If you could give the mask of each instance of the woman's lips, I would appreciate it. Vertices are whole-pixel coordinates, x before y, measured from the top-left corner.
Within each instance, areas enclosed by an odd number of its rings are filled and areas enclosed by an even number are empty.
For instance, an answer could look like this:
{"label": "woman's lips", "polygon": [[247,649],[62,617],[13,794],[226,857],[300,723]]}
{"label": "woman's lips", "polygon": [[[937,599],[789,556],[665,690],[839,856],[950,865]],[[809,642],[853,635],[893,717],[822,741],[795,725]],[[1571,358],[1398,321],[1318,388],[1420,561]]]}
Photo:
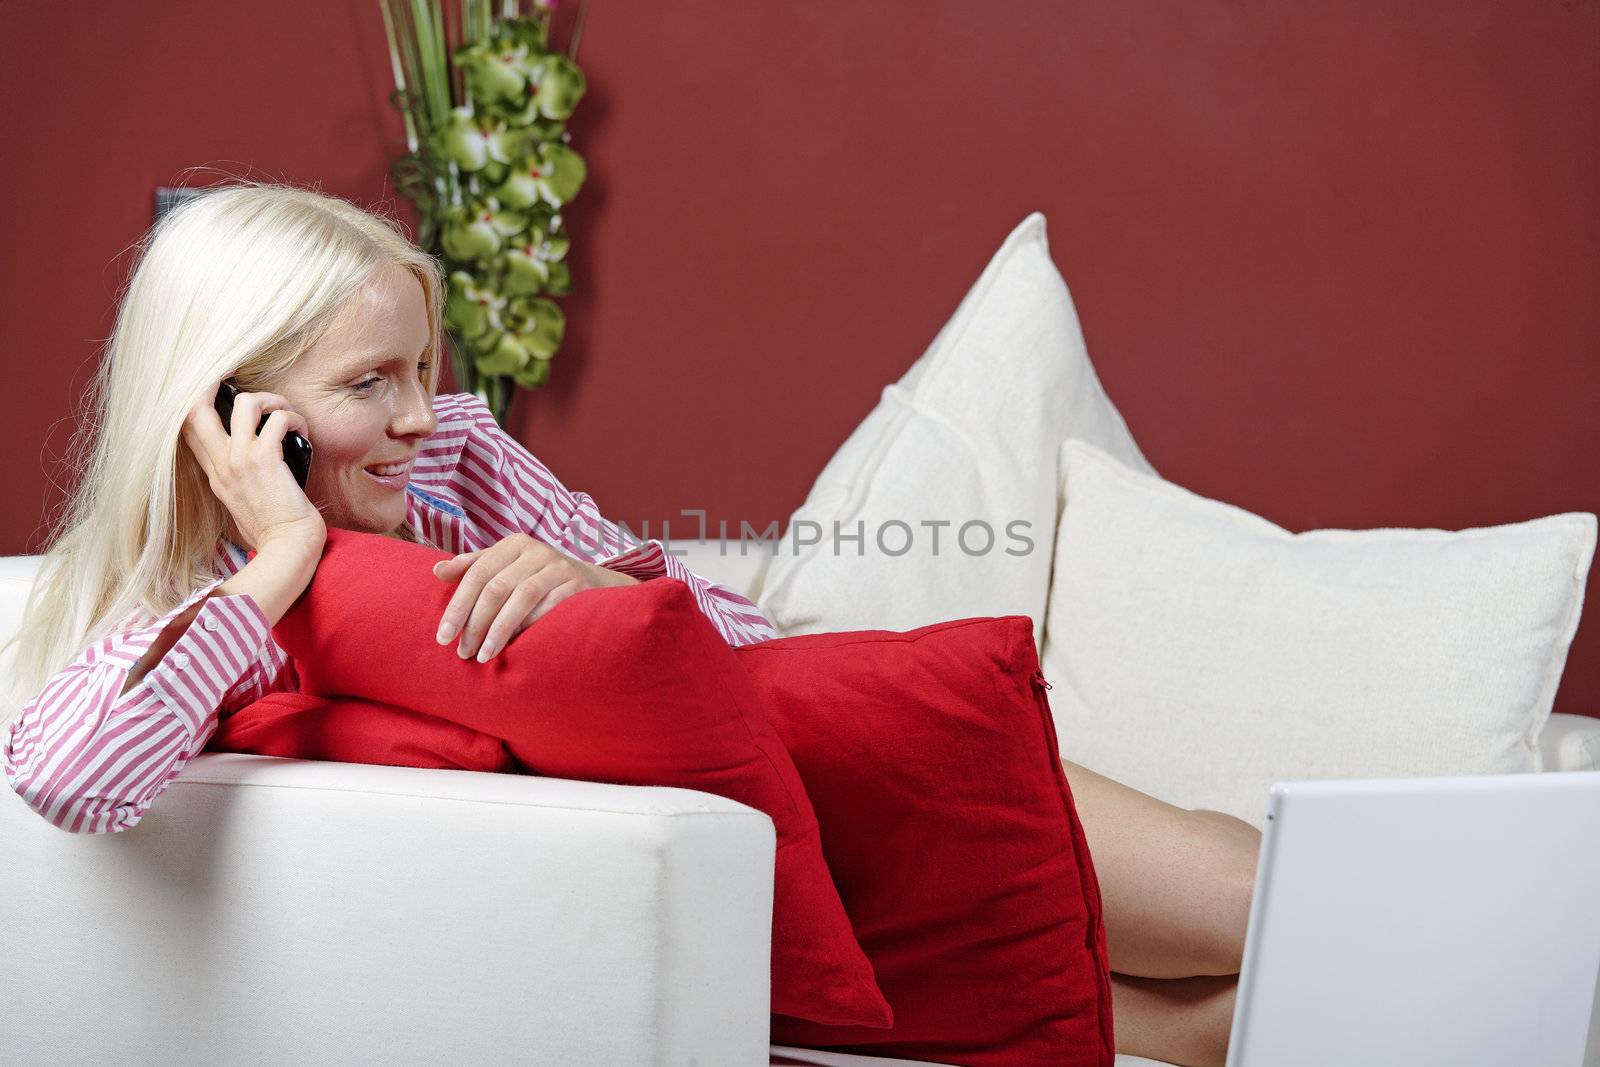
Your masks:
{"label": "woman's lips", "polygon": [[403,490],[408,482],[410,474],[414,461],[406,463],[396,474],[384,475],[377,474],[371,469],[364,469],[364,472],[376,482],[385,487],[394,490]]}

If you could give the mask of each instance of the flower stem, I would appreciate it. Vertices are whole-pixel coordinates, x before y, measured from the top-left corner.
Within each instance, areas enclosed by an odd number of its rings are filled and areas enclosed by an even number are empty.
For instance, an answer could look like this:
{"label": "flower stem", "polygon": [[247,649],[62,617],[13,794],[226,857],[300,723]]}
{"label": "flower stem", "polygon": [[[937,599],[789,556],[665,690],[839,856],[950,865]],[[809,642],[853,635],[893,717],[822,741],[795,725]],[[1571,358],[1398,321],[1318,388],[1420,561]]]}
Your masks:
{"label": "flower stem", "polygon": [[588,4],[588,0],[581,0],[578,15],[576,19],[572,38],[568,50],[568,58],[575,63]]}

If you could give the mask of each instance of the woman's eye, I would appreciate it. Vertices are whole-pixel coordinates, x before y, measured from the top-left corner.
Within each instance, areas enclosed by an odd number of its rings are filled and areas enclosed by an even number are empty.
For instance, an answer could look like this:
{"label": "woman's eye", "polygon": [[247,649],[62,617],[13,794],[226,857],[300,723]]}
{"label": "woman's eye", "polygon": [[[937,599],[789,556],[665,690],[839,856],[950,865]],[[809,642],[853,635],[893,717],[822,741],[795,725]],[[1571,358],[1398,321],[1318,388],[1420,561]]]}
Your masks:
{"label": "woman's eye", "polygon": [[[365,391],[383,379],[379,376],[375,376],[357,383],[351,387],[360,391]],[[418,363],[418,368],[420,372],[425,372],[432,367],[431,361],[424,360]]]}

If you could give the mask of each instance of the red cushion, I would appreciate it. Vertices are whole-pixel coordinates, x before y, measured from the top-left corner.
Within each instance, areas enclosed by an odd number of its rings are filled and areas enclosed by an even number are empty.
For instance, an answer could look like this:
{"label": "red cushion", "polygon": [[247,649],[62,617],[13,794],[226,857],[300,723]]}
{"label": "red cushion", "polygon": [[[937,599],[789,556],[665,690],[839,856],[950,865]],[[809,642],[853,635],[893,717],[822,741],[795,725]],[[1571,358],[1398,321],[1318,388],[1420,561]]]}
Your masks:
{"label": "red cushion", "polygon": [[984,1067],[1081,1064],[1111,1065],[1115,1059],[1110,980],[1098,882],[1063,768],[1028,617],[1008,616],[942,622],[906,632],[860,631],[779,638],[735,650],[766,703],[769,720],[798,767],[818,817],[826,860],[896,1020],[890,1029],[832,1026],[773,1015],[773,1043]]}
{"label": "red cushion", "polygon": [[242,752],[291,758],[423,768],[456,769],[523,774],[524,770],[501,740],[449,720],[390,705],[352,698],[318,696],[295,691],[269,694],[221,721],[205,748],[219,751]]}
{"label": "red cushion", "polygon": [[[773,1015],[773,1041],[991,1067],[1030,1063],[1110,1065],[1115,1045],[1099,886],[1063,770],[1028,619],[1014,617],[949,621],[904,633],[867,631],[782,638],[734,650],[767,706],[768,722],[798,766],[822,829],[825,857],[895,1015],[890,1030],[810,1024],[784,1014]],[[499,770],[492,748],[472,741],[456,724],[366,702],[340,723],[349,743],[332,749],[311,714],[284,720],[270,697],[224,721],[210,747],[249,752],[230,743],[262,739],[243,730],[252,716],[272,716],[286,725],[273,754],[403,764],[425,751],[472,769]],[[334,700],[317,712],[333,714],[342,704]]]}
{"label": "red cushion", "polygon": [[772,934],[772,1011],[821,1022],[881,1029],[893,1021],[823,860],[816,818],[794,763],[766,721],[759,698],[733,650],[699,609],[687,584],[668,578],[575,593],[527,628],[486,664],[459,657],[454,645],[439,646],[434,634],[456,585],[436,579],[430,568],[447,553],[391,537],[330,528],[322,558],[307,590],[273,630],[274,637],[295,662],[305,694],[351,696],[435,715],[495,738],[523,765],[542,775],[599,782],[677,786],[726,796],[770,815],[777,835]]}

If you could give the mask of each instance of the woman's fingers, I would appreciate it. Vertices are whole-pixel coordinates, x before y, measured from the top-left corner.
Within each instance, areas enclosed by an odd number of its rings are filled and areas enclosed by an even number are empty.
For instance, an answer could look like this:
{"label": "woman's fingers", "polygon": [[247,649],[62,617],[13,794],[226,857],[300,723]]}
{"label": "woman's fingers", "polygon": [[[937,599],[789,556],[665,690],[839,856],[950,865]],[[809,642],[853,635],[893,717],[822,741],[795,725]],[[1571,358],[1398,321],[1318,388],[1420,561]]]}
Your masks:
{"label": "woman's fingers", "polygon": [[490,577],[482,587],[470,610],[470,614],[462,629],[462,634],[458,643],[458,655],[465,659],[473,656],[481,647],[484,637],[508,603],[514,600],[519,588],[518,568],[513,567],[502,570]]}
{"label": "woman's fingers", "polygon": [[[548,601],[554,596],[556,589],[546,589],[550,584],[551,568],[542,568],[521,581],[503,604],[487,628],[477,652],[478,662],[485,662],[498,652],[533,621],[549,609]],[[464,647],[459,653],[464,657],[472,655],[472,647]],[[468,635],[463,637],[463,646],[470,640],[470,623]]]}
{"label": "woman's fingers", "polygon": [[[458,656],[468,658],[476,654],[479,662],[485,662],[500,651],[533,622],[582,586],[559,560],[544,559],[535,563],[530,571],[515,567],[500,571],[485,583],[471,606],[458,643]],[[514,573],[521,573],[522,577],[512,584]]]}
{"label": "woman's fingers", "polygon": [[584,567],[557,550],[525,534],[516,534],[494,545],[437,562],[432,572],[443,581],[460,581],[442,616],[437,641],[446,645],[459,633],[457,652],[463,660],[476,654],[479,662],[487,662],[521,632],[568,597],[586,587]]}
{"label": "woman's fingers", "polygon": [[209,478],[215,478],[215,465],[212,459],[213,453],[226,455],[228,440],[213,406],[204,398],[200,398],[190,410],[185,420],[182,431],[185,442]]}
{"label": "woman's fingers", "polygon": [[[224,467],[241,468],[247,465],[252,447],[271,448],[267,454],[275,458],[281,451],[283,438],[291,429],[309,437],[309,428],[305,418],[290,408],[287,399],[279,394],[267,392],[239,393],[235,398],[230,426],[225,426],[215,408],[214,400],[204,396],[198,399],[187,414],[182,431],[185,441],[210,479],[216,480]],[[267,421],[258,436],[255,428],[264,415]]]}
{"label": "woman's fingers", "polygon": [[473,561],[477,559],[483,550],[476,551],[460,554],[451,558],[439,561],[433,566],[433,573],[442,579],[454,580],[462,574]]}
{"label": "woman's fingers", "polygon": [[477,597],[477,584],[469,585],[465,579],[472,563],[482,556],[485,550],[477,550],[437,562],[433,568],[434,575],[445,581],[461,581],[441,617],[437,638],[439,644],[448,644],[462,628]]}
{"label": "woman's fingers", "polygon": [[458,655],[465,659],[479,653],[480,662],[486,660],[515,635],[526,618],[547,592],[548,581],[542,581],[545,568],[539,567],[525,572],[519,565],[497,572],[483,587],[472,609],[458,645]]}
{"label": "woman's fingers", "polygon": [[[486,548],[443,561],[435,567],[435,574],[443,580],[453,580],[459,572],[459,583],[442,616],[438,637],[440,644],[447,644],[458,631],[461,635],[457,653],[465,659],[476,652],[490,626],[522,580],[541,567],[546,557],[534,547],[537,543],[525,535],[514,535]],[[465,573],[460,574],[461,559],[468,557]]]}
{"label": "woman's fingers", "polygon": [[566,599],[583,588],[578,579],[569,577],[558,581],[539,601],[530,611],[519,625],[517,633],[547,614]]}
{"label": "woman's fingers", "polygon": [[435,574],[443,580],[459,581],[457,586],[441,618],[438,636],[439,643],[446,644],[459,633],[463,633],[489,579],[496,571],[492,568],[485,568],[483,561],[488,559],[481,549],[473,560],[468,560],[464,571],[457,560],[442,561],[435,566]]}

